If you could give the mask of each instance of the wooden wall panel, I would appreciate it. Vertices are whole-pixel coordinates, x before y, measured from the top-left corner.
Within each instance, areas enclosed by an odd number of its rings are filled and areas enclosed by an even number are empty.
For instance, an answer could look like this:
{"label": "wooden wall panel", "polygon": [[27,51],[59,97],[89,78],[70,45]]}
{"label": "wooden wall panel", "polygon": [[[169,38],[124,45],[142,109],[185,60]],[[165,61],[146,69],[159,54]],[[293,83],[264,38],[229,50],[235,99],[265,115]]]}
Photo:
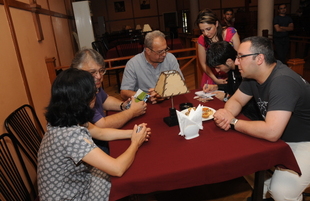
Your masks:
{"label": "wooden wall panel", "polygon": [[51,11],[58,12],[64,14],[66,14],[66,9],[64,0],[49,0],[49,8]]}
{"label": "wooden wall panel", "polygon": [[[47,9],[48,9],[49,5],[48,4],[48,0],[36,0],[36,3],[42,7],[40,8]],[[25,2],[29,4],[30,1],[28,0],[28,2]],[[57,1],[55,0],[51,1],[49,0],[50,2]]]}
{"label": "wooden wall panel", "polygon": [[0,5],[0,24],[1,30],[0,45],[1,43],[0,50],[0,67],[1,71],[0,76],[0,97],[1,95],[0,102],[0,127],[1,125],[0,131],[1,133],[6,132],[4,128],[3,123],[5,119],[11,112],[17,108],[16,106],[20,106],[23,104],[28,103],[27,94],[26,96],[25,87],[22,78],[18,63],[10,30],[9,26],[6,20],[1,20],[6,18],[6,16],[3,5]]}
{"label": "wooden wall panel", "polygon": [[68,26],[68,19],[52,17],[52,23],[55,35],[56,44],[57,48],[57,51],[59,55],[59,65],[63,66],[70,65],[75,53],[73,49],[72,42],[73,42],[72,37],[72,30],[71,32]]}
{"label": "wooden wall panel", "polygon": [[[40,22],[45,25],[49,23],[49,26],[45,26],[43,31],[45,39],[41,42],[38,42],[37,39],[35,29],[33,22],[32,14],[29,12],[17,9],[11,9],[11,13],[14,24],[15,29],[23,64],[28,82],[31,95],[32,99],[41,122],[43,122],[45,126],[45,120],[43,115],[44,109],[47,105],[50,97],[50,89],[51,85],[48,79],[48,74],[45,65],[43,57],[44,58],[48,55],[56,54],[56,50],[53,41],[53,36],[50,34],[52,33],[51,24],[47,16],[42,16],[42,20],[44,20]],[[47,48],[49,46],[53,47],[51,49]],[[54,49],[51,53],[50,51]]]}
{"label": "wooden wall panel", "polygon": [[22,2],[28,4],[29,4],[29,0],[17,0],[15,1]]}
{"label": "wooden wall panel", "polygon": [[[2,132],[4,132],[4,119],[14,110],[24,104],[29,104],[33,105],[42,124],[45,125],[44,111],[50,99],[50,90],[51,86],[45,62],[45,58],[50,57],[55,57],[58,65],[62,64],[69,65],[74,55],[72,32],[72,16],[66,15],[72,13],[71,8],[71,0],[37,0],[36,15],[32,14],[29,3],[32,1],[27,0],[11,1],[7,1],[8,9],[6,13],[3,1],[0,1],[0,18],[1,36],[0,40],[1,44],[0,51],[1,68],[0,81],[0,106],[1,110],[0,119],[0,124]],[[39,40],[38,29],[42,34],[42,38]],[[53,10],[49,10],[49,1]],[[51,16],[54,16],[53,23]]]}
{"label": "wooden wall panel", "polygon": [[173,1],[169,0],[171,1],[163,0],[158,0],[159,14],[162,15],[163,13],[176,12],[177,10],[176,5],[176,1]]}
{"label": "wooden wall panel", "polygon": [[[158,12],[157,0],[149,0],[150,4],[150,9],[142,9],[140,8],[140,4],[141,0],[133,0],[133,4],[134,16],[139,18],[140,17],[144,17],[158,15],[159,10]],[[166,3],[170,3],[170,0],[166,0]],[[168,7],[167,4],[166,7]]]}
{"label": "wooden wall panel", "polygon": [[[233,1],[231,0],[222,0],[222,7],[225,8],[229,7],[233,8],[238,7],[243,7],[244,5],[244,0]],[[254,3],[254,0],[252,0],[251,6],[253,4],[258,5]]]}
{"label": "wooden wall panel", "polygon": [[[164,21],[164,16],[163,18],[164,13],[168,13],[175,12],[177,11],[176,2],[177,1],[173,1],[167,2],[167,0],[158,0],[159,13],[160,17],[159,20],[160,18],[160,30],[165,31],[166,31]],[[183,23],[179,21],[178,21],[179,26]],[[178,19],[178,15],[176,18]]]}
{"label": "wooden wall panel", "polygon": [[220,1],[208,0],[199,0],[199,7],[200,5],[199,10],[201,10],[207,8],[213,9],[220,8]]}
{"label": "wooden wall panel", "polygon": [[110,31],[108,32],[114,32],[119,31],[125,29],[126,26],[131,26],[129,27],[134,28],[134,23],[133,19],[127,19],[125,20],[115,21],[108,23],[109,27],[110,27]]}
{"label": "wooden wall panel", "polygon": [[[115,0],[117,1],[107,1],[107,7],[109,11],[109,20],[117,20],[124,19],[133,18],[133,14],[131,1],[130,0],[124,1],[119,1]],[[124,9],[123,11],[117,10],[120,12],[117,12],[116,8],[116,4],[119,2],[124,2]]]}

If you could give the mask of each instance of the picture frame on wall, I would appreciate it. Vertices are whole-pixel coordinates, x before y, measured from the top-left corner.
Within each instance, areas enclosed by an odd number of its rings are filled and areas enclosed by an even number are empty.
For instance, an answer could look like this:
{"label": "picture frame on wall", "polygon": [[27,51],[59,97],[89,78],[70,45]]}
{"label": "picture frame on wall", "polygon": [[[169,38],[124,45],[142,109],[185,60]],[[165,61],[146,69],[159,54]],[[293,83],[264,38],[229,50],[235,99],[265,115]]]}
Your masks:
{"label": "picture frame on wall", "polygon": [[114,2],[115,13],[116,12],[125,12],[125,5],[124,1],[116,1],[118,2]]}
{"label": "picture frame on wall", "polygon": [[140,9],[142,10],[146,9],[150,9],[150,0],[140,0]]}

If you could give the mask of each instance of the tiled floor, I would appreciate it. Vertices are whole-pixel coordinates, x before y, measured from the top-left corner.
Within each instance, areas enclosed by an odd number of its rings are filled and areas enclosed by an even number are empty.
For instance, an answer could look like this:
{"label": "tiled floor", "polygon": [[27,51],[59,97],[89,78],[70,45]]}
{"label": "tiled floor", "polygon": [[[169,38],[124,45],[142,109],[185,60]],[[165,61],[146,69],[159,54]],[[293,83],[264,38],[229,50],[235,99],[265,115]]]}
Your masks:
{"label": "tiled floor", "polygon": [[[175,201],[246,201],[247,198],[251,196],[252,190],[251,186],[254,178],[253,175],[249,175],[245,177],[236,178],[236,179],[216,184],[199,186],[185,189],[180,189],[172,191],[166,192],[159,192],[143,196],[138,197],[134,197],[123,199],[121,201],[128,201],[126,200],[135,201]],[[120,98],[118,91],[118,87],[116,84],[115,75],[110,75],[111,84],[109,87],[108,80],[108,76],[104,75],[104,81],[105,91],[110,95]],[[187,85],[190,89],[194,89],[194,83],[193,68],[189,67],[183,71],[183,72]],[[308,61],[305,66],[304,71],[304,78],[310,82],[310,61]],[[310,201],[310,197],[306,197],[305,201]],[[310,188],[309,191],[310,194]]]}

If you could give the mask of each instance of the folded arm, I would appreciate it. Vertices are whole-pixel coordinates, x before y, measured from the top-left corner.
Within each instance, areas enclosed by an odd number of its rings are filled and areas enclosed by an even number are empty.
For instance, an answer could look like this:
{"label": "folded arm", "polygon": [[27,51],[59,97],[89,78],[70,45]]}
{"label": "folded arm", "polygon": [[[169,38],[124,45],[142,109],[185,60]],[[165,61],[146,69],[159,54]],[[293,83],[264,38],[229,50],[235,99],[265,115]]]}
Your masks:
{"label": "folded arm", "polygon": [[[248,135],[259,138],[274,142],[278,140],[281,136],[291,116],[291,112],[280,110],[275,111],[269,111],[267,112],[265,120],[263,121],[239,120],[235,126],[235,130]],[[217,126],[218,126],[222,129],[226,130],[230,129],[230,124],[231,120],[237,116],[240,112],[243,106],[250,100],[252,96],[249,96],[243,93],[238,89],[232,97],[226,103],[224,108],[217,111],[214,115],[214,120]]]}
{"label": "folded arm", "polygon": [[290,23],[287,27],[279,26],[279,24],[275,24],[274,27],[277,32],[282,32],[293,31],[294,29],[294,24],[292,23]]}

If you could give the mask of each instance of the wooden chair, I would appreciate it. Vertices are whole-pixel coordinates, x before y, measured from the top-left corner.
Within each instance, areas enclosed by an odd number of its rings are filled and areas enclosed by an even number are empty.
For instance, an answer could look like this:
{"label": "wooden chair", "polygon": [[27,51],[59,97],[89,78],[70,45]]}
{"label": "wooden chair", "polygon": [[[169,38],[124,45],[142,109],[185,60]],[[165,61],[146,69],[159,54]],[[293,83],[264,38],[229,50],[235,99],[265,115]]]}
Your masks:
{"label": "wooden chair", "polygon": [[0,169],[1,177],[0,184],[1,196],[4,200],[8,201],[23,200],[31,201],[32,200],[38,200],[38,193],[36,188],[27,170],[22,154],[29,156],[26,151],[21,145],[17,139],[13,134],[9,133],[5,133],[0,136],[0,149],[1,171]]}
{"label": "wooden chair", "polygon": [[92,48],[101,54],[103,58],[106,58],[106,54],[108,50],[107,47],[103,42],[104,41],[99,40],[95,40],[97,41],[92,42]]}
{"label": "wooden chair", "polygon": [[32,106],[25,104],[14,111],[6,118],[4,124],[6,129],[8,133],[15,135],[21,142],[24,148],[27,152],[32,160],[35,169],[37,165],[37,153],[39,149],[41,141],[45,132]]}
{"label": "wooden chair", "polygon": [[[104,42],[103,40],[99,40],[92,42],[92,48],[101,54],[104,59],[106,58],[106,56],[108,49],[107,49],[108,47]],[[117,79],[117,83],[120,87],[119,71],[120,73],[119,69],[115,69],[113,73],[114,74],[115,74]],[[110,71],[112,70],[108,71],[107,70],[108,80],[109,86],[111,85],[110,82],[110,77],[111,73]]]}
{"label": "wooden chair", "polygon": [[307,200],[306,197],[308,197],[309,199],[310,195],[310,186],[308,186],[308,189],[307,187],[303,193],[303,200],[306,201]]}
{"label": "wooden chair", "polygon": [[64,70],[69,68],[71,66],[59,66],[57,67],[55,63],[56,60],[55,57],[51,57],[53,58],[46,58],[45,61],[49,76],[50,80],[51,85],[52,84],[56,78],[57,74],[57,72]]}

